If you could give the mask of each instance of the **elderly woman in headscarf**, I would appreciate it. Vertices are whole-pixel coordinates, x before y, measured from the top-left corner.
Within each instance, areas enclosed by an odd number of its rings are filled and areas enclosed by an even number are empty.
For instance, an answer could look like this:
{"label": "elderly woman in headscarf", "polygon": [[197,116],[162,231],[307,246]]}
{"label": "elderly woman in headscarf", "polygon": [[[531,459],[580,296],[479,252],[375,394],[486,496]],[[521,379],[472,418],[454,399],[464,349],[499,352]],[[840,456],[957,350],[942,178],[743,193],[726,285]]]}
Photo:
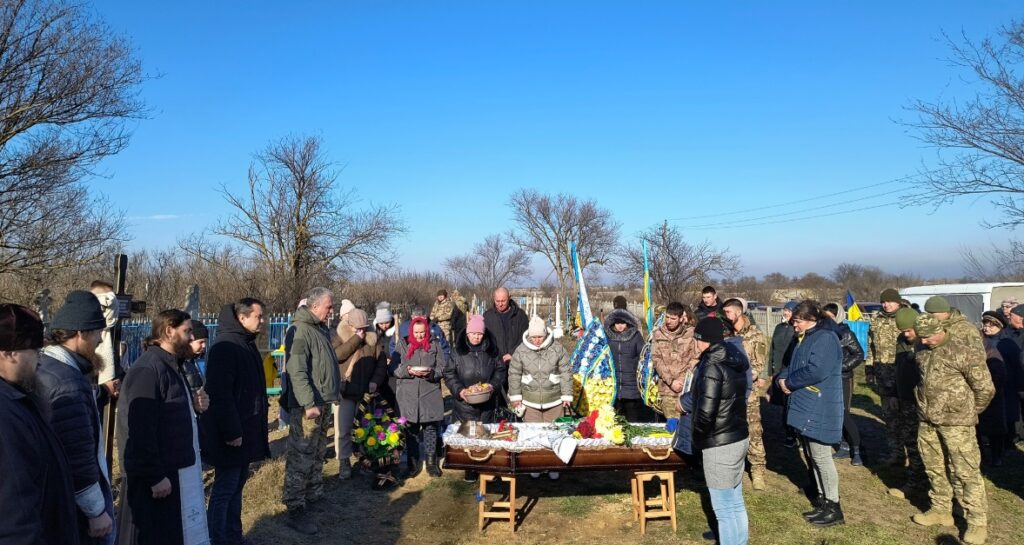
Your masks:
{"label": "elderly woman in headscarf", "polygon": [[421,315],[411,319],[408,336],[399,339],[390,366],[396,381],[396,394],[401,415],[409,421],[409,430],[407,434],[408,477],[415,477],[420,471],[419,445],[422,441],[428,475],[434,477],[442,476],[438,461],[438,427],[444,416],[444,410],[441,388],[445,359],[437,340],[431,334],[427,319]]}
{"label": "elderly woman in headscarf", "polygon": [[986,349],[986,361],[995,389],[995,396],[983,412],[979,415],[976,430],[979,446],[981,447],[983,463],[996,467],[1002,466],[1004,450],[1007,444],[1007,414],[1006,405],[1009,398],[1007,394],[1009,362],[1019,361],[1020,352],[1013,340],[1001,334],[1007,325],[1004,315],[997,311],[987,311],[982,315],[982,330],[984,345]]}

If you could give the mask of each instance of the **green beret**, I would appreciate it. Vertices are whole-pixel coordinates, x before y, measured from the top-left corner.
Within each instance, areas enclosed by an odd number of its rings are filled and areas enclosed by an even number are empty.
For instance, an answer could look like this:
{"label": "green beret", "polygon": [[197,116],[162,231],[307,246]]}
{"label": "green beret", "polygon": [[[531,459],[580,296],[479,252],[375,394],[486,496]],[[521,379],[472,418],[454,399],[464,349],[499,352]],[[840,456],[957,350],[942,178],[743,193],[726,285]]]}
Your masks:
{"label": "green beret", "polygon": [[900,308],[895,314],[895,319],[897,327],[901,332],[915,327],[915,321],[917,320],[918,314],[916,311],[910,308]]}
{"label": "green beret", "polygon": [[944,313],[951,312],[952,308],[948,301],[943,296],[932,296],[925,302],[925,311],[931,313]]}
{"label": "green beret", "polygon": [[889,288],[881,292],[880,298],[880,302],[894,302],[898,303],[902,300],[897,289]]}
{"label": "green beret", "polygon": [[939,320],[930,314],[926,313],[921,313],[916,319],[914,327],[916,333],[919,337],[924,338],[929,337],[938,333],[943,330],[941,323]]}

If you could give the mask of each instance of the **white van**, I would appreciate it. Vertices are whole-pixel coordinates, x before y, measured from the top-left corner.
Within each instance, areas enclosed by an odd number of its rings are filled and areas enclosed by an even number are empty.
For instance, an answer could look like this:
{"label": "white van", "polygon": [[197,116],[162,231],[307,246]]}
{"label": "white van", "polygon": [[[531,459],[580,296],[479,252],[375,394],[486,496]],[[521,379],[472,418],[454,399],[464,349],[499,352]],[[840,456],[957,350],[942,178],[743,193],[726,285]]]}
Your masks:
{"label": "white van", "polygon": [[940,295],[947,299],[952,306],[959,309],[968,320],[980,324],[982,313],[987,310],[997,310],[1002,300],[1013,298],[1024,303],[1024,282],[1001,282],[992,283],[946,284],[922,286],[904,288],[899,290],[901,297],[919,305],[923,312],[926,300],[930,297]]}

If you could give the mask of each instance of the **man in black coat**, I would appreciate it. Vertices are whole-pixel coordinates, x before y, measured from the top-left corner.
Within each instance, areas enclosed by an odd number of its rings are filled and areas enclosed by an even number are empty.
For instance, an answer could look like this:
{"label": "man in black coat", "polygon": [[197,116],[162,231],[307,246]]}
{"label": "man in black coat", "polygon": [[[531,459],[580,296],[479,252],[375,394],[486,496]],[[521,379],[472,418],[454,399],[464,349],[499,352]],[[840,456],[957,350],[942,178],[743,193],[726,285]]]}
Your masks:
{"label": "man in black coat", "polygon": [[0,543],[15,545],[74,545],[79,543],[74,494],[69,463],[57,438],[47,423],[34,397],[39,350],[43,344],[43,324],[35,312],[21,305],[0,304],[0,466],[4,474],[0,478],[0,503],[3,507],[3,515],[0,519]]}
{"label": "man in black coat", "polygon": [[100,303],[92,293],[80,289],[69,293],[63,306],[58,310],[50,324],[47,346],[43,349],[38,372],[39,396],[49,407],[49,422],[62,445],[70,463],[78,516],[80,542],[99,545],[110,543],[113,536],[113,504],[106,460],[101,449],[103,434],[93,381],[102,370],[103,362],[97,353],[106,323]]}
{"label": "man in black coat", "polygon": [[484,312],[485,329],[493,335],[499,353],[504,363],[508,364],[512,360],[512,355],[523,340],[523,336],[529,325],[529,318],[510,297],[508,290],[502,287],[495,290],[493,294],[493,306]]}
{"label": "man in black coat", "polygon": [[244,298],[236,303],[224,305],[219,315],[217,336],[208,353],[206,367],[206,390],[210,398],[210,409],[199,418],[203,437],[203,460],[215,467],[215,478],[211,491],[207,515],[212,545],[232,545],[243,542],[241,522],[242,492],[249,473],[249,464],[269,458],[266,386],[261,356],[255,342],[264,321],[264,304],[255,298]]}
{"label": "man in black coat", "polygon": [[[209,398],[202,389],[192,392],[184,376],[183,361],[192,356],[192,322],[188,313],[170,308],[160,312],[153,320],[151,334],[145,341],[146,350],[131,366],[124,379],[118,403],[118,433],[124,482],[122,488],[128,511],[119,519],[118,538],[120,543],[127,539],[144,545],[181,545],[187,532],[207,538],[206,520],[203,516],[203,488],[196,433],[195,413],[202,413],[208,408]],[[125,522],[131,516],[131,525]]]}
{"label": "man in black coat", "polygon": [[695,309],[695,314],[698,321],[706,317],[711,317],[724,318],[722,303],[714,287],[709,285],[702,288],[702,299]]}

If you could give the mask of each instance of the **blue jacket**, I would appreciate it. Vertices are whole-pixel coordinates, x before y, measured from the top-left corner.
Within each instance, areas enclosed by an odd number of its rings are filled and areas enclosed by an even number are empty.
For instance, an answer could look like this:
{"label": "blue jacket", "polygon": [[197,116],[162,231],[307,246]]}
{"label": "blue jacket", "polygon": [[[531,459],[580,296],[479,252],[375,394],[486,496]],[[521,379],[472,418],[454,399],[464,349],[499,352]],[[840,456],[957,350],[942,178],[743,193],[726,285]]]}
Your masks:
{"label": "blue jacket", "polygon": [[835,332],[819,321],[819,325],[807,331],[802,340],[796,345],[789,365],[780,372],[780,378],[785,379],[786,386],[792,393],[788,398],[788,411],[787,424],[804,436],[824,444],[838,444],[841,440],[844,409],[841,373],[843,355],[839,339]]}

